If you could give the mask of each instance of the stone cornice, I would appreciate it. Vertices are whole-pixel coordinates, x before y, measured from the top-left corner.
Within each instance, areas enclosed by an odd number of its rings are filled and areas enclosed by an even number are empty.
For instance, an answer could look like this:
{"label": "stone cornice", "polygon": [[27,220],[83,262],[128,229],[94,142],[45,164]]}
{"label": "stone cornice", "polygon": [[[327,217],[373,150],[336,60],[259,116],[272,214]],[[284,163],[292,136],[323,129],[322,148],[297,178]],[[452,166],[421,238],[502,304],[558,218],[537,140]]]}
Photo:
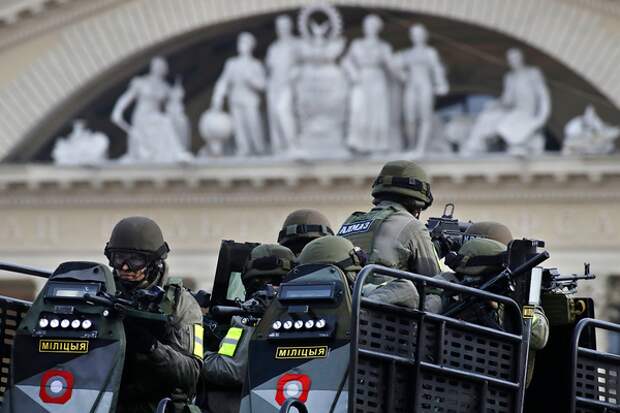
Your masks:
{"label": "stone cornice", "polygon": [[[116,165],[103,168],[86,167],[60,167],[48,165],[4,165],[0,167],[0,207],[16,206],[115,205],[156,204],[163,205],[244,204],[250,203],[266,204],[300,202],[354,202],[368,200],[368,189],[384,160],[359,160],[342,162],[291,163],[269,164],[260,162],[239,164],[219,165],[197,164],[135,167]],[[620,199],[620,157],[582,158],[561,158],[554,155],[530,160],[501,157],[490,157],[473,160],[453,159],[439,159],[422,162],[432,179],[434,191],[438,200],[552,200],[575,201],[594,199]]]}
{"label": "stone cornice", "polygon": [[24,0],[5,7],[0,5],[0,50],[42,35],[47,32],[59,29],[91,16],[96,15],[111,7],[125,3],[128,0]]}

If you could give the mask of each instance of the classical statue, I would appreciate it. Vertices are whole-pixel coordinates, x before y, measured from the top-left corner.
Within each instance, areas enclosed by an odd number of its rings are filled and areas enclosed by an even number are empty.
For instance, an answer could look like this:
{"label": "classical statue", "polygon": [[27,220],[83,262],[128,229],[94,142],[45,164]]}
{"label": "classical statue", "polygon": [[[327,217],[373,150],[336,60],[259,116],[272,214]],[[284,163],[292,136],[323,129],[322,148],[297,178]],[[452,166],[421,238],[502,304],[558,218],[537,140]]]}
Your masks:
{"label": "classical statue", "polygon": [[444,95],[448,93],[449,87],[444,67],[441,62],[438,52],[432,47],[427,44],[428,34],[424,25],[416,24],[411,27],[409,32],[413,47],[396,55],[396,63],[401,71],[401,79],[405,84],[403,100],[403,109],[405,132],[408,143],[408,149],[419,155],[426,150],[432,130],[435,95]]}
{"label": "classical statue", "polygon": [[[335,62],[344,51],[345,40],[342,36],[342,22],[338,11],[332,6],[322,3],[304,7],[299,14],[298,24],[301,35],[299,76],[296,85],[296,108],[299,116],[300,148],[307,157],[334,157],[349,154],[344,145],[344,134],[347,112],[348,82],[342,68]],[[324,14],[328,19],[320,23],[311,18],[316,13]]]}
{"label": "classical statue", "polygon": [[298,57],[299,39],[292,34],[293,22],[289,16],[281,15],[276,18],[275,24],[277,39],[268,48],[265,62],[268,70],[267,93],[267,110],[271,147],[276,154],[295,148],[297,144],[296,140],[297,128],[294,112],[293,83]]}
{"label": "classical statue", "polygon": [[226,112],[213,110],[209,109],[202,114],[200,118],[198,127],[200,135],[205,142],[205,146],[199,150],[198,155],[203,158],[211,156],[216,157],[220,157],[224,155],[225,146],[234,133],[232,119]]}
{"label": "classical statue", "polygon": [[534,155],[543,153],[545,142],[542,129],[550,115],[551,108],[549,92],[542,73],[537,67],[526,66],[521,50],[513,48],[507,51],[507,60],[511,70],[505,75],[502,95],[498,101],[494,101],[487,105],[477,118],[467,140],[461,149],[460,154],[467,156],[486,153],[488,140],[499,136],[506,144],[508,153],[519,155]]}
{"label": "classical statue", "polygon": [[178,78],[173,87],[171,88],[169,98],[165,106],[165,111],[172,121],[177,136],[183,148],[189,151],[191,148],[191,129],[189,120],[184,107],[183,101],[185,94],[181,81]]}
{"label": "classical statue", "polygon": [[620,128],[608,125],[599,117],[592,105],[588,105],[583,115],[574,118],[567,123],[564,129],[565,135],[562,150],[562,154],[567,155],[580,155],[609,154],[614,152],[616,148],[615,142],[620,135]]}
{"label": "classical statue", "polygon": [[389,74],[393,72],[393,61],[391,45],[380,39],[379,34],[383,26],[382,20],[376,14],[369,14],[363,21],[364,38],[354,40],[344,58],[342,64],[353,86],[350,93],[350,100],[349,118],[346,143],[354,152],[366,154],[390,150],[390,101]]}
{"label": "classical statue", "polygon": [[253,56],[256,40],[254,36],[247,32],[241,32],[237,39],[238,56],[227,59],[222,73],[216,83],[211,104],[211,110],[223,111],[224,99],[228,100],[228,107],[232,117],[235,143],[237,156],[247,156],[265,154],[266,148],[262,119],[260,110],[261,94],[266,88],[266,77],[264,69],[260,61]]}
{"label": "classical statue", "polygon": [[[193,156],[183,147],[173,120],[164,110],[171,96],[172,89],[165,79],[168,72],[168,65],[162,57],[154,57],[151,62],[149,74],[132,79],[127,90],[120,97],[115,104],[111,118],[116,125],[128,134],[128,152],[121,158],[121,162],[169,162],[188,161]],[[129,124],[124,118],[124,113],[134,101],[135,105]]]}
{"label": "classical statue", "polygon": [[88,129],[84,120],[78,119],[73,122],[73,128],[70,134],[65,138],[59,138],[55,144],[51,154],[55,164],[62,165],[92,165],[104,163],[108,161],[108,154],[109,140],[107,136],[100,132],[94,132]]}

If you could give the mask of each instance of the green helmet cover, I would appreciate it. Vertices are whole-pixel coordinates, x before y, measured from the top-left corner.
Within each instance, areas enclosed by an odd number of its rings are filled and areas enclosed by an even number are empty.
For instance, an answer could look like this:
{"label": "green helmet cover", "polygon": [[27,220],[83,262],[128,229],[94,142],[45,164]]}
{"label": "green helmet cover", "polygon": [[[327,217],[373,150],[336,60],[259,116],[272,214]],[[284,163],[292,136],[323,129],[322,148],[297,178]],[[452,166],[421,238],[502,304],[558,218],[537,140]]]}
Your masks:
{"label": "green helmet cover", "polygon": [[169,248],[163,237],[162,231],[155,221],[145,217],[135,216],[122,219],[117,223],[112,231],[109,242],[106,244],[105,251],[107,257],[111,251],[120,250],[133,251],[155,255],[161,259],[166,259]]}
{"label": "green helmet cover", "polygon": [[[467,240],[458,251],[458,255],[461,259],[454,266],[449,263],[448,264],[456,273],[468,275],[479,275],[498,272],[503,269],[501,262],[503,262],[503,257],[507,250],[506,245],[492,239],[478,238]],[[483,258],[489,257],[489,262],[483,265],[472,265],[472,258]],[[493,263],[491,263],[495,257],[499,258]]]}
{"label": "green helmet cover", "polygon": [[372,195],[376,198],[380,198],[382,194],[394,194],[412,198],[424,209],[428,208],[433,202],[428,175],[421,167],[414,162],[410,161],[391,161],[384,165],[374,182],[372,188]]}
{"label": "green helmet cover", "polygon": [[468,227],[464,234],[467,239],[467,236],[491,239],[499,242],[503,244],[508,245],[513,238],[512,234],[508,227],[498,222],[486,221],[483,221],[474,223]]}
{"label": "green helmet cover", "polygon": [[242,276],[242,281],[246,289],[251,283],[263,281],[266,282],[280,281],[295,265],[295,256],[292,251],[288,248],[278,244],[263,244],[254,248],[251,252],[246,263]]}
{"label": "green helmet cover", "polygon": [[285,246],[298,253],[307,243],[314,239],[328,235],[333,235],[334,233],[326,216],[317,210],[309,209],[301,209],[292,212],[287,216],[279,233],[278,238],[278,243]]}
{"label": "green helmet cover", "polygon": [[319,238],[312,241],[305,246],[298,258],[298,264],[332,264],[337,266],[346,272],[359,271],[362,266],[361,260],[356,253],[356,248],[352,242],[343,237],[330,235]]}

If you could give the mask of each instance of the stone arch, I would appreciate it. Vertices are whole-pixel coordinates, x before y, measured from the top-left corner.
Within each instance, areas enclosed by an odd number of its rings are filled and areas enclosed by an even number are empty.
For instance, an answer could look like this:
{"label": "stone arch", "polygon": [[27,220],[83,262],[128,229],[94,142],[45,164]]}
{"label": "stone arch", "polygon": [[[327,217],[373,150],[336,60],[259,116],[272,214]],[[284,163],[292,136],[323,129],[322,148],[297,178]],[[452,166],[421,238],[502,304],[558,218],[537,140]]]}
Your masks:
{"label": "stone arch", "polygon": [[[298,0],[231,1],[227,0],[134,0],[63,30],[58,45],[41,57],[14,82],[0,91],[0,158],[4,157],[44,121],[47,116],[74,96],[82,87],[124,60],[141,53],[169,39],[203,27],[259,14],[275,12],[303,6],[308,1]],[[458,0],[341,0],[333,3],[344,6],[377,7],[434,15],[463,21],[498,31],[528,43],[555,58],[585,78],[614,104],[620,107],[620,50],[617,46],[620,42],[620,5],[602,0],[556,0],[545,2],[537,0],[521,0],[517,2],[505,0],[472,0],[465,2]]]}

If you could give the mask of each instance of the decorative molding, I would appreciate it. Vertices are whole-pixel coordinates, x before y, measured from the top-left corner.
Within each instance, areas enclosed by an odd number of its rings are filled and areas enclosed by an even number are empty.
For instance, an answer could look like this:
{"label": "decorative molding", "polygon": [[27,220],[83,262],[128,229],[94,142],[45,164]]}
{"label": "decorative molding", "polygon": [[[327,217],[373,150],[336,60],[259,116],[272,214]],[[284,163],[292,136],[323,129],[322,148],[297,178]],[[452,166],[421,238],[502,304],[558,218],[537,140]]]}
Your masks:
{"label": "decorative molding", "polygon": [[[133,0],[67,27],[61,31],[61,40],[18,78],[0,91],[0,158],[4,156],[48,115],[52,109],[60,107],[70,96],[95,78],[129,57],[174,37],[199,28],[256,14],[299,8],[307,0],[208,0]],[[344,6],[379,7],[431,14],[460,20],[497,30],[524,41],[556,58],[586,78],[615,104],[620,106],[620,48],[620,26],[617,13],[603,13],[607,8],[617,10],[617,6],[606,0],[551,0],[543,2],[536,0],[504,1],[494,0],[440,0],[342,0],[333,3]],[[599,4],[606,8],[600,10],[593,6]]]}
{"label": "decorative molding", "polygon": [[[369,197],[368,189],[384,161],[350,161],[345,164],[326,162],[314,164],[252,165],[202,165],[133,167],[119,166],[104,168],[75,168],[34,165],[17,166],[7,165],[0,168],[0,207],[31,206],[59,207],[69,205],[133,205],[286,204],[302,202],[322,203],[366,201]],[[422,163],[432,179],[434,192],[438,201],[452,200],[471,201],[558,201],[619,200],[620,161],[617,157],[585,158],[563,158],[549,156],[531,160],[502,157],[467,160],[435,160]]]}

